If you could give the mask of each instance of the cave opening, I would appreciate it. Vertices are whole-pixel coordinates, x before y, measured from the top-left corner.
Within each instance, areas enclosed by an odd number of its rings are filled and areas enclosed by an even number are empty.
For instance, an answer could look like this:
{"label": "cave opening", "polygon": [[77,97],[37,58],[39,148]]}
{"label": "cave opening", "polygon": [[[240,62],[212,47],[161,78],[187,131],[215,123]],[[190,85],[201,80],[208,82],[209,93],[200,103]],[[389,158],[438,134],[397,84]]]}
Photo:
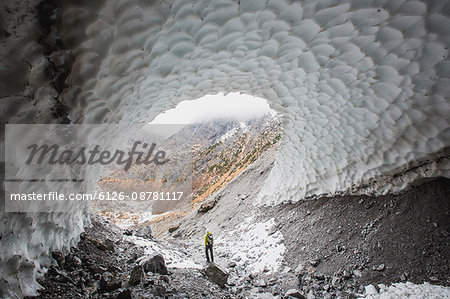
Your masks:
{"label": "cave opening", "polygon": [[[165,223],[166,226],[175,219],[179,219],[199,206],[207,206],[217,193],[268,150],[277,151],[277,145],[282,136],[281,119],[280,115],[270,107],[266,99],[236,92],[226,94],[222,93],[206,95],[197,99],[182,101],[175,107],[159,114],[149,123],[143,126],[140,133],[134,133],[130,139],[144,145],[151,144],[169,148],[172,153],[171,159],[176,162],[167,167],[151,165],[132,165],[129,170],[117,169],[107,169],[100,177],[97,183],[99,192],[125,194],[129,200],[97,201],[92,204],[93,210],[102,217],[126,229],[138,228],[150,225],[160,234],[166,230],[165,226],[158,227],[157,223]],[[181,196],[180,180],[186,181],[182,189],[190,194]],[[154,181],[161,180],[160,184]]]}

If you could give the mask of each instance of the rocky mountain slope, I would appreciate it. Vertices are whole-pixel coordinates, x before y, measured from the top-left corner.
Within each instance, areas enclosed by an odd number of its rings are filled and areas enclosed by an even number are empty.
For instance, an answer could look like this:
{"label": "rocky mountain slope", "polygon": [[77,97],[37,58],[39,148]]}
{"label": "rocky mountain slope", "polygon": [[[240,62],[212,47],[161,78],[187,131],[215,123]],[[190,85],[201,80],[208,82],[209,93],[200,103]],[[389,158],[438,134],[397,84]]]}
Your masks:
{"label": "rocky mountain slope", "polygon": [[[170,211],[179,210],[181,206],[188,206],[183,209],[192,209],[192,203],[200,203],[212,194],[222,188],[245,169],[249,165],[255,161],[268,149],[278,142],[281,137],[281,126],[279,118],[273,113],[268,113],[263,117],[242,122],[230,119],[215,120],[186,126],[165,141],[163,146],[176,153],[172,160],[184,160],[184,163],[172,163],[170,172],[179,175],[177,179],[162,177],[164,181],[163,186],[156,180],[154,174],[160,174],[165,172],[153,165],[133,165],[128,171],[116,170],[109,174],[97,183],[104,190],[130,193],[141,190],[168,190],[175,187],[180,179],[192,184],[192,195],[187,200],[175,201],[153,201],[131,205],[125,202],[121,203],[94,203],[94,207],[100,214],[117,223],[132,219],[135,223],[140,222],[132,216],[144,212],[151,214],[158,214]],[[186,144],[191,145],[190,153],[186,153]]]}
{"label": "rocky mountain slope", "polygon": [[[212,136],[206,142],[198,143],[193,146],[200,150],[194,151],[193,160],[193,197],[194,201],[199,201],[224,187],[228,182],[238,175],[250,164],[260,157],[263,152],[274,145],[281,137],[280,120],[274,115],[269,114],[265,117],[244,123],[235,121],[231,122],[217,121],[205,124],[197,125],[194,129],[194,136]],[[221,128],[220,132],[202,133],[216,127]]]}

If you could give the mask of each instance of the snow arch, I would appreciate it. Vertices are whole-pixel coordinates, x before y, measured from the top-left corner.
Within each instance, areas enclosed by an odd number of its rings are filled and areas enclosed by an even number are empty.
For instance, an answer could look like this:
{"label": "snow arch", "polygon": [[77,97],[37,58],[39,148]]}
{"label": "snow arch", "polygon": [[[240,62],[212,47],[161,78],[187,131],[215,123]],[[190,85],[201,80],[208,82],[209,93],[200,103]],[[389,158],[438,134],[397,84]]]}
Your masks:
{"label": "snow arch", "polygon": [[[70,79],[70,87],[82,90],[76,99],[70,91],[64,99],[74,108],[73,118],[89,122],[111,122],[146,121],[183,100],[196,98],[209,93],[239,91],[268,99],[273,108],[284,115],[285,136],[279,157],[260,197],[261,202],[271,203],[339,192],[367,192],[378,194],[399,190],[415,179],[426,176],[449,176],[447,159],[432,162],[448,154],[449,136],[449,81],[450,63],[448,57],[450,18],[448,1],[258,1],[254,0],[230,1],[159,1],[151,5],[140,0],[105,2],[101,7],[84,6],[75,8],[68,4],[63,10],[63,25],[59,34],[66,45],[70,45],[76,58]],[[392,180],[392,175],[414,168],[400,179]],[[84,24],[82,32],[73,32],[73,24]]]}

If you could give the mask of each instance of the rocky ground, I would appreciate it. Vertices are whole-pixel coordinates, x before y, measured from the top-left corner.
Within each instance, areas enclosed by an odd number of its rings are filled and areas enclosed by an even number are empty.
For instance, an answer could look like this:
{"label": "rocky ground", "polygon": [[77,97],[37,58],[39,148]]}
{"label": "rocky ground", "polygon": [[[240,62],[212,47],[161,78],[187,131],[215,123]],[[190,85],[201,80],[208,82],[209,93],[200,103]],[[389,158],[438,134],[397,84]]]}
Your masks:
{"label": "rocky ground", "polygon": [[[302,295],[319,298],[332,296],[353,297],[366,293],[365,286],[401,282],[427,283],[450,286],[449,247],[450,215],[449,179],[441,179],[428,182],[399,194],[375,197],[369,196],[340,196],[267,207],[255,207],[253,202],[270,169],[275,149],[263,156],[238,177],[192,212],[160,222],[154,222],[162,238],[187,242],[200,239],[206,228],[215,232],[219,243],[216,250],[219,254],[218,262],[230,272],[231,291],[249,296],[267,294],[273,295],[284,294],[291,289],[297,289]],[[277,256],[272,253],[279,249],[274,244],[286,247],[282,253],[282,262],[276,261]],[[256,274],[248,270],[255,265],[265,264],[262,271]],[[273,220],[274,224],[261,231],[254,227],[263,223],[268,223]],[[270,253],[261,252],[258,248],[263,248]]]}
{"label": "rocky ground", "polygon": [[439,285],[450,286],[450,252],[449,248],[450,216],[450,181],[446,179],[438,179],[397,195],[389,195],[377,197],[363,196],[350,196],[327,198],[291,204],[286,204],[266,209],[262,214],[266,217],[276,215],[277,228],[282,232],[286,249],[284,261],[299,276],[299,287],[305,295],[312,291],[317,296],[326,296],[326,294],[340,293],[344,290],[348,293],[363,293],[363,286],[370,284],[390,284],[396,282],[408,281],[420,284],[424,282]]}
{"label": "rocky ground", "polygon": [[[42,298],[263,298],[296,298],[353,298],[377,294],[381,284],[388,285],[398,282],[450,286],[449,247],[450,213],[449,180],[441,179],[429,182],[399,194],[376,197],[364,196],[345,196],[278,205],[273,207],[256,207],[253,202],[272,165],[276,149],[271,149],[224,188],[191,210],[152,221],[153,239],[148,239],[148,232],[138,233],[121,229],[97,216],[93,218],[93,227],[87,228],[78,246],[64,259],[59,252],[54,255],[57,264],[50,268],[42,283],[45,289],[41,293]],[[227,283],[223,288],[210,280],[203,270],[206,265],[203,251],[202,238],[206,229],[211,230],[215,237],[215,263],[229,273]],[[157,252],[163,256],[168,272],[153,271],[163,266],[148,266],[157,261],[151,261]],[[130,276],[141,277],[140,282],[130,283]],[[141,276],[135,266],[142,266],[145,274]],[[408,284],[408,288],[418,287]]]}
{"label": "rocky ground", "polygon": [[[167,267],[166,263],[153,254],[146,254],[145,242],[162,249],[165,245],[155,240],[149,240],[147,236],[139,237],[133,237],[127,236],[127,232],[93,214],[93,225],[87,228],[80,241],[77,248],[72,248],[70,253],[64,257],[61,252],[52,252],[56,263],[48,271],[41,283],[43,288],[38,298],[189,298],[227,298],[231,296],[229,291],[210,281],[205,275],[202,268],[175,268]],[[137,244],[132,241],[136,239],[141,240]]]}

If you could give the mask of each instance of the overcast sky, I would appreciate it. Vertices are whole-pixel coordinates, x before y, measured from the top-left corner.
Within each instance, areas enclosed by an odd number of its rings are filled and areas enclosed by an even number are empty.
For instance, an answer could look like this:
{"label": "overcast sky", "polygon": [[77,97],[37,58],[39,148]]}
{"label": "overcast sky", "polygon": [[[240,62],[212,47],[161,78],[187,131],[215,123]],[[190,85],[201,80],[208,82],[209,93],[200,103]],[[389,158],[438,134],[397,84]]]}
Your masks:
{"label": "overcast sky", "polygon": [[196,100],[182,102],[173,109],[167,111],[159,115],[153,120],[151,124],[189,124],[221,118],[232,118],[243,121],[262,116],[270,110],[268,103],[264,99],[237,93],[231,93],[225,96],[221,93],[214,95],[208,95]]}

